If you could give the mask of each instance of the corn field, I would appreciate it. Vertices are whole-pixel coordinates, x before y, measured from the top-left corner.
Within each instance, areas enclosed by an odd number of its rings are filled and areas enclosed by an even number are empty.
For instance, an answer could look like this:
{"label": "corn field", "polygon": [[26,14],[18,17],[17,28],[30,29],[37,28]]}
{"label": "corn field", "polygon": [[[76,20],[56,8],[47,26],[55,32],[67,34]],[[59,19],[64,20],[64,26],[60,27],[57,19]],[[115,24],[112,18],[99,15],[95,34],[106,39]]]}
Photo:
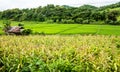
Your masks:
{"label": "corn field", "polygon": [[63,35],[50,35],[42,36],[36,35],[34,36],[0,36],[0,72],[120,72],[120,36],[113,36],[95,35],[97,36],[89,35],[83,35],[85,36],[77,35],[69,35],[71,36]]}

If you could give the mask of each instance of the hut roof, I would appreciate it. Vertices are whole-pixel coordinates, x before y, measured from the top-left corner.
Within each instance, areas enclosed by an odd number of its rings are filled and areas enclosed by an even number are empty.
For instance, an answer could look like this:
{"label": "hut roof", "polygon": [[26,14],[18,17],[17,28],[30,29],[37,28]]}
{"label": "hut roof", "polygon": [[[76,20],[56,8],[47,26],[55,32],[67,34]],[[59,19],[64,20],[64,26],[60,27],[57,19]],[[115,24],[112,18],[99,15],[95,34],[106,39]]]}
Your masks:
{"label": "hut roof", "polygon": [[20,33],[22,27],[18,26],[13,26],[7,31],[10,33]]}

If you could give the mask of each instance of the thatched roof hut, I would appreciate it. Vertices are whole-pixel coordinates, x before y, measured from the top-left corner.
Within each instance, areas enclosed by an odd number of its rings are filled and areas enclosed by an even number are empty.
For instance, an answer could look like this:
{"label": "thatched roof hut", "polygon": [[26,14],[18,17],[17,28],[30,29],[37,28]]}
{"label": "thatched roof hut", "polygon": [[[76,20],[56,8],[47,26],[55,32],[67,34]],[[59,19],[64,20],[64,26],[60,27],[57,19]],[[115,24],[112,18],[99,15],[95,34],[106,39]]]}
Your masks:
{"label": "thatched roof hut", "polygon": [[13,34],[20,35],[23,29],[23,27],[19,26],[14,26],[10,27],[8,30],[4,31],[8,34]]}

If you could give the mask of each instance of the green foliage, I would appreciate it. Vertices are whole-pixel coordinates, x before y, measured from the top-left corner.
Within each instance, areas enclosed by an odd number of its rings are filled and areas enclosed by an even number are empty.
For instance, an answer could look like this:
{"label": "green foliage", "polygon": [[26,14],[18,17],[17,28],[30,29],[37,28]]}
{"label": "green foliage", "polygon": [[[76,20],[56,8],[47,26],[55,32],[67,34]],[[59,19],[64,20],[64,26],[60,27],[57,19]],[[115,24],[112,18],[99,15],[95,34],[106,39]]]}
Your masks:
{"label": "green foliage", "polygon": [[27,35],[32,34],[32,30],[30,29],[24,29],[22,32],[23,35]]}
{"label": "green foliage", "polygon": [[[42,34],[42,32],[46,34],[45,35],[59,34],[66,35],[73,34],[71,35],[78,34],[83,34],[81,35],[88,34],[96,34],[100,35],[98,34],[102,35],[100,34],[105,35],[120,35],[120,27],[118,24],[117,26],[111,25],[104,25],[102,24],[107,24],[102,22],[103,21],[95,22],[92,24],[87,25],[85,24],[70,24],[54,23],[39,22],[35,21],[23,21],[22,24],[24,24],[24,28],[27,29],[31,29],[33,31],[32,34]],[[12,26],[16,26],[21,22],[12,21],[10,22],[12,22]],[[3,26],[1,24],[0,33],[1,34],[3,35],[4,33],[2,30]],[[0,24],[4,23],[2,22],[4,21],[0,20]],[[101,24],[103,25],[100,25]]]}
{"label": "green foliage", "polygon": [[90,21],[88,20],[83,20],[83,24],[90,24]]}
{"label": "green foliage", "polygon": [[67,24],[73,24],[74,22],[74,21],[70,19],[68,20],[64,19],[62,22],[62,23]]}
{"label": "green foliage", "polygon": [[116,25],[120,25],[120,21],[119,19],[116,23]]}
{"label": "green foliage", "polygon": [[7,20],[4,20],[3,22],[4,26],[3,30],[6,31],[11,27],[11,21]]}
{"label": "green foliage", "polygon": [[107,20],[105,21],[107,24],[114,25],[120,25],[120,21],[118,21]]}
{"label": "green foliage", "polygon": [[18,26],[24,26],[24,24],[20,23],[19,22]]}
{"label": "green foliage", "polygon": [[100,7],[99,9],[101,10],[110,9],[119,8],[120,6],[120,2],[117,3],[105,6]]}
{"label": "green foliage", "polygon": [[90,5],[84,5],[80,7],[82,10],[86,10],[86,9],[90,10],[94,10],[98,8],[97,7]]}
{"label": "green foliage", "polygon": [[10,20],[3,20],[3,24],[10,26],[11,22]]}
{"label": "green foliage", "polygon": [[108,18],[108,20],[117,21],[118,11],[112,11],[110,12],[109,12],[107,16]]}
{"label": "green foliage", "polygon": [[43,15],[39,14],[37,18],[37,21],[44,22],[45,21],[45,17]]}
{"label": "green foliage", "polygon": [[89,35],[83,35],[85,36],[77,35],[66,36],[60,35],[51,35],[53,36],[48,35],[44,36],[37,35],[35,36],[1,36],[0,39],[0,72],[119,72],[120,70],[120,36],[109,36],[99,35],[95,36]]}
{"label": "green foliage", "polygon": [[[92,19],[94,21],[103,21],[103,22],[107,19],[114,21],[117,21],[117,18],[120,14],[119,8],[115,12],[114,8],[118,8],[120,3],[115,3],[117,4],[114,4],[106,6],[101,7],[97,7],[90,5],[84,5],[79,7],[75,7],[64,5],[62,6],[50,4],[46,6],[43,7],[39,6],[38,8],[34,8],[28,9],[29,8],[23,9],[14,8],[16,9],[10,9],[0,12],[0,19],[6,19],[16,21],[36,21],[43,22],[52,20],[53,22],[58,23],[67,23],[65,24],[77,23],[82,24],[86,23],[84,24],[94,23],[86,20],[88,19],[88,20]],[[84,20],[86,21],[83,21]]]}
{"label": "green foliage", "polygon": [[76,21],[74,22],[81,24],[83,23],[83,19],[82,18],[78,18],[74,20]]}

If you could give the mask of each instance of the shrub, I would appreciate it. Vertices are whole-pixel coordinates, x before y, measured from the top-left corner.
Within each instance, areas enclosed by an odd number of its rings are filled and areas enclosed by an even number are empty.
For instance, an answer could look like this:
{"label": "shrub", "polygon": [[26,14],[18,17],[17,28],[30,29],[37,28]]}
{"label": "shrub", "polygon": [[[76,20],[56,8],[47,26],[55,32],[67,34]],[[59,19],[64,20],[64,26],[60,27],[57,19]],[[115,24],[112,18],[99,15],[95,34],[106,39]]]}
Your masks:
{"label": "shrub", "polygon": [[83,24],[89,24],[91,22],[88,20],[83,20]]}
{"label": "shrub", "polygon": [[11,25],[11,22],[7,20],[5,20],[4,22],[3,20],[4,28],[3,29],[5,32],[10,29]]}
{"label": "shrub", "polygon": [[74,21],[70,19],[68,20],[64,19],[62,22],[66,24],[70,24],[74,23]]}
{"label": "shrub", "polygon": [[3,23],[3,24],[8,25],[12,24],[10,23],[12,22],[8,20],[4,20]]}
{"label": "shrub", "polygon": [[118,21],[106,20],[105,22],[106,24],[115,25],[120,25],[120,21]]}
{"label": "shrub", "polygon": [[24,24],[20,23],[19,22],[18,26],[24,26]]}
{"label": "shrub", "polygon": [[23,35],[28,35],[32,33],[32,30],[30,29],[24,29],[22,32]]}
{"label": "shrub", "polygon": [[120,25],[120,20],[118,21],[116,21],[115,25]]}
{"label": "shrub", "polygon": [[83,19],[81,18],[77,18],[76,20],[75,18],[75,23],[79,23],[82,24],[83,23]]}

